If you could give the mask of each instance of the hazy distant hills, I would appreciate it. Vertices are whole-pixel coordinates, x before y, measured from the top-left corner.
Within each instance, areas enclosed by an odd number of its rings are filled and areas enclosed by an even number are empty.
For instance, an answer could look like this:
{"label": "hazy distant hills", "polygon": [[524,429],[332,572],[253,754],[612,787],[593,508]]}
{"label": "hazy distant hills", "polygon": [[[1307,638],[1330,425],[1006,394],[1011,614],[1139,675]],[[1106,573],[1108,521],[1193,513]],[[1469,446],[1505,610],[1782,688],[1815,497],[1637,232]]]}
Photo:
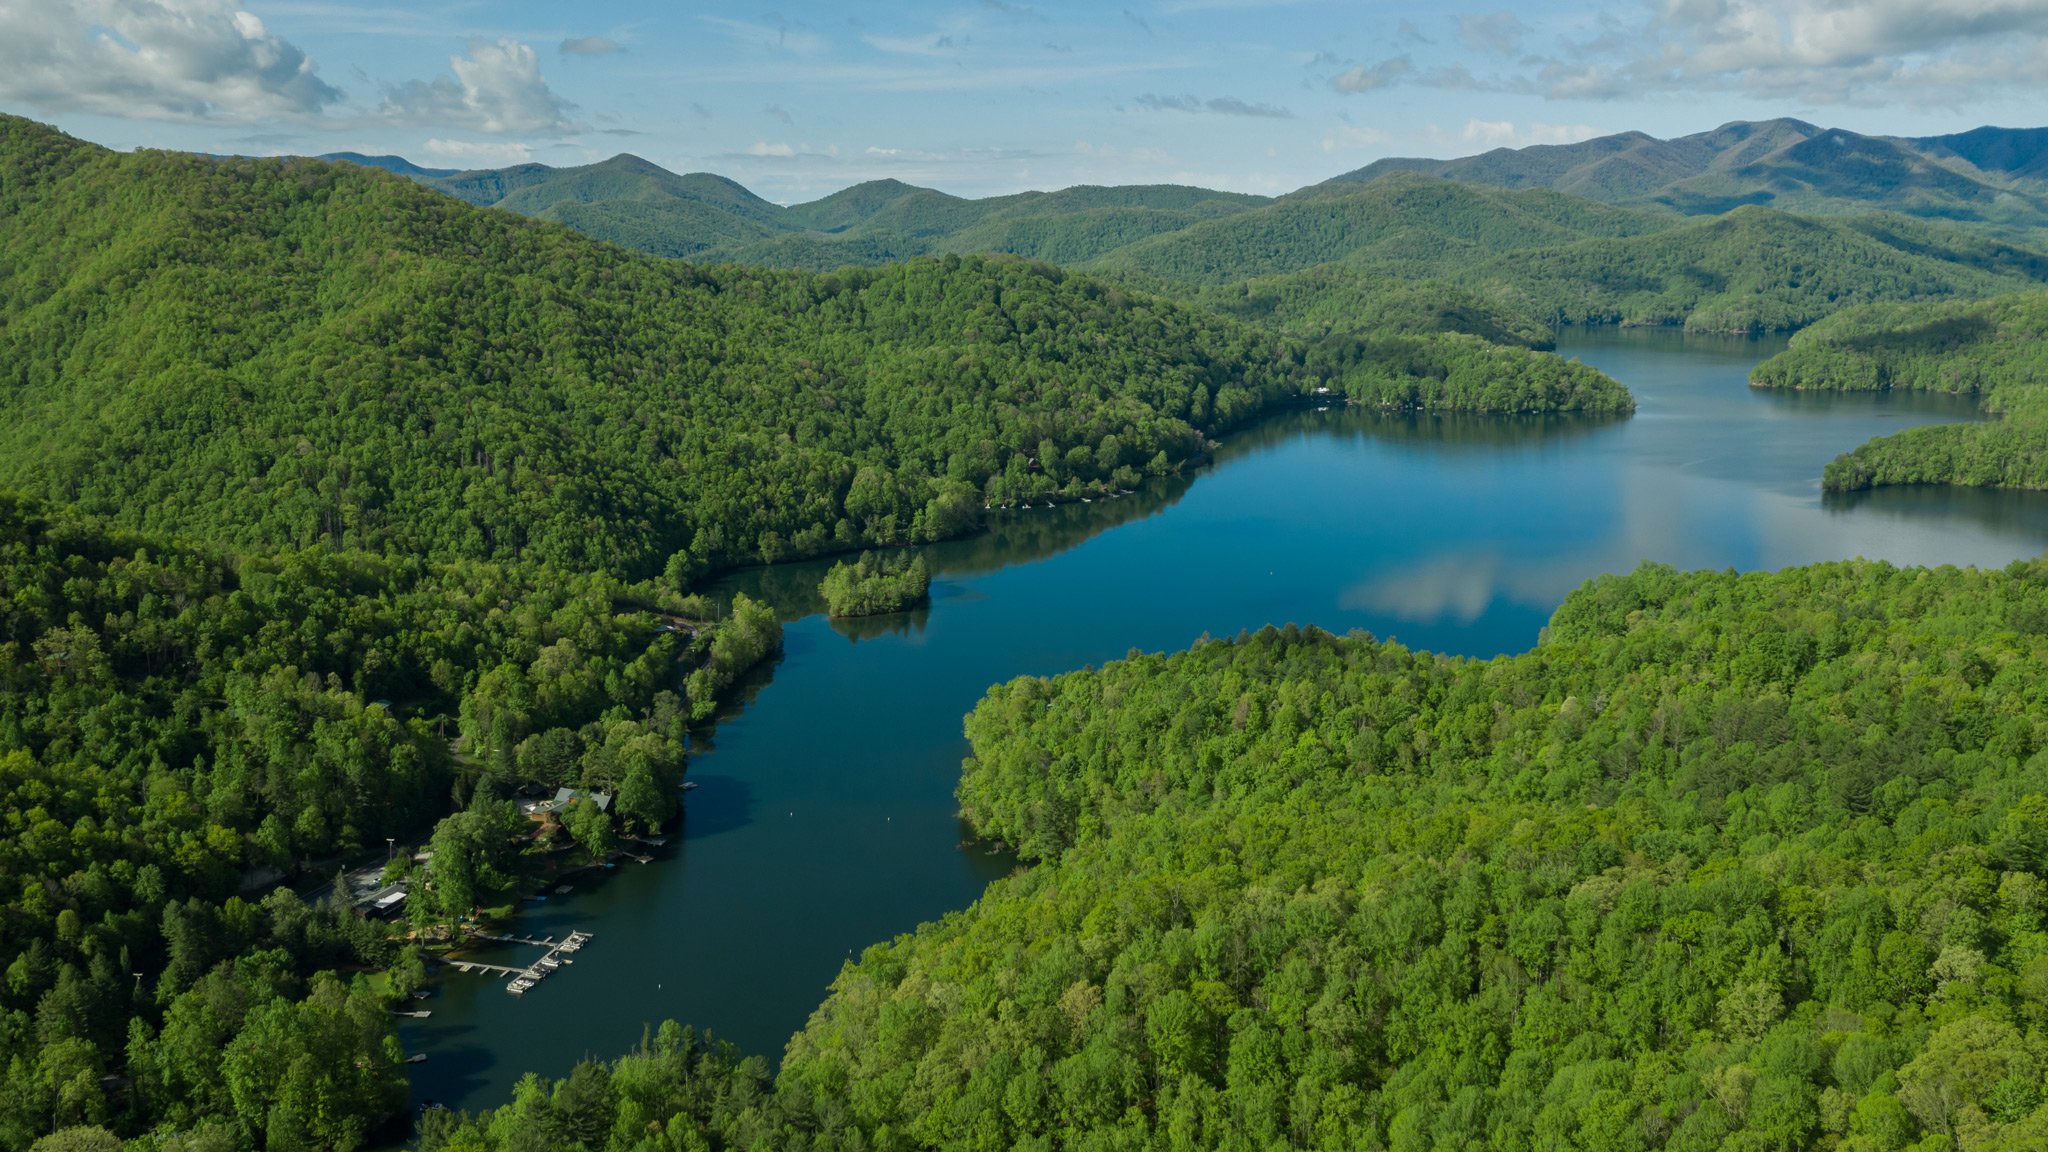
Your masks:
{"label": "hazy distant hills", "polygon": [[639,251],[700,261],[823,270],[944,253],[1009,253],[1103,273],[1192,300],[1238,284],[1254,298],[1294,302],[1288,314],[1330,323],[1329,308],[1301,308],[1307,286],[1428,279],[1457,290],[1426,294],[1431,307],[1465,315],[1476,300],[1519,321],[1481,326],[1499,334],[1567,323],[1675,324],[1737,330],[1796,328],[1852,303],[1979,296],[2048,281],[2048,183],[2048,130],[1985,129],[1922,140],[1864,136],[1790,120],[1735,124],[1669,141],[1631,132],[1570,145],[1504,149],[1458,160],[1390,159],[1276,199],[1175,185],[1093,186],[971,200],[893,180],[869,181],[805,204],[777,206],[722,175],[673,173],[633,155],[568,169],[536,165],[445,174],[393,157],[337,157],[387,168],[470,203],[536,216]]}
{"label": "hazy distant hills", "polygon": [[[1062,263],[1086,263],[1158,237],[1277,204],[1267,198],[1181,186],[1083,187],[972,200],[892,180],[868,181],[806,204],[777,206],[725,177],[706,173],[676,174],[631,154],[580,167],[555,168],[537,164],[458,173],[416,166],[398,157],[342,153],[326,157],[387,168],[467,201],[563,222],[596,237],[655,254],[817,269],[877,263],[940,252],[1005,252]],[[1279,204],[1344,197],[1393,175],[1421,176],[1510,190],[1544,189],[1657,217],[1718,215],[1742,206],[1763,206],[1801,214],[1854,215],[1880,211],[1963,224],[2018,239],[2048,225],[2048,129],[1981,128],[1947,136],[1912,138],[1871,136],[1783,119],[1737,123],[1668,141],[1633,131],[1572,144],[1497,150],[1456,160],[1386,159],[1283,197]],[[1248,227],[1293,227],[1309,218],[1277,208]],[[1271,273],[1269,268],[1237,270],[1237,276]]]}
{"label": "hazy distant hills", "polygon": [[626,153],[587,167],[553,168],[538,164],[454,173],[417,168],[398,158],[338,154],[326,157],[386,168],[473,204],[497,207],[569,225],[600,239],[657,255],[817,269],[880,263],[943,252],[1003,252],[1063,263],[1077,263],[1131,242],[1266,204],[1268,198],[1179,186],[1082,187],[972,200],[891,180],[865,182],[810,203],[786,207],[771,203],[726,177],[705,173],[677,174]]}
{"label": "hazy distant hills", "polygon": [[1206,300],[1221,286],[1257,277],[1301,277],[1327,284],[1331,267],[1362,277],[1445,281],[1545,324],[1683,325],[1704,330],[1791,330],[1856,303],[1975,296],[2048,281],[2048,254],[1950,225],[1891,214],[1812,218],[1752,205],[1714,216],[1688,218],[1605,205],[1544,188],[1504,189],[1396,171],[1376,180],[1312,196],[1290,197],[1249,212],[1134,243],[1080,265],[1087,270],[1120,274],[1164,292],[1179,284]]}
{"label": "hazy distant hills", "polygon": [[434,169],[418,166],[402,157],[394,155],[379,155],[373,156],[355,152],[339,152],[322,155],[319,159],[330,161],[345,161],[369,167],[373,167],[415,178],[443,177],[457,175],[458,169]]}
{"label": "hazy distant hills", "polygon": [[1310,192],[1379,179],[1394,173],[1416,173],[1505,188],[1543,187],[1606,203],[1665,208],[1689,215],[1716,214],[1743,205],[1766,205],[1792,211],[1837,214],[1882,210],[1955,221],[2030,228],[2048,224],[2048,129],[1981,128],[1955,135],[1917,138],[1869,136],[1784,119],[1729,124],[1710,131],[1665,141],[1634,131],[1571,144],[1496,150],[1456,160],[1391,158],[1333,178]]}

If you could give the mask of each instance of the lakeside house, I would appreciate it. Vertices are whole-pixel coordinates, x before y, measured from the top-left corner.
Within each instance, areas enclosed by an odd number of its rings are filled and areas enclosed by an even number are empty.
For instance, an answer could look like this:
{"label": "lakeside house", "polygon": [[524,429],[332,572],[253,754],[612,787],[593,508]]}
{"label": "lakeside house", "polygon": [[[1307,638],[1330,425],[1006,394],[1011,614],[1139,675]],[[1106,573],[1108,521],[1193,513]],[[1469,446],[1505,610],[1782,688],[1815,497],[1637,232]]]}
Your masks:
{"label": "lakeside house", "polygon": [[546,824],[558,823],[561,812],[573,803],[586,800],[596,804],[600,811],[608,812],[613,796],[609,793],[596,793],[581,789],[561,787],[552,798],[523,801],[518,806],[522,815],[537,823]]}

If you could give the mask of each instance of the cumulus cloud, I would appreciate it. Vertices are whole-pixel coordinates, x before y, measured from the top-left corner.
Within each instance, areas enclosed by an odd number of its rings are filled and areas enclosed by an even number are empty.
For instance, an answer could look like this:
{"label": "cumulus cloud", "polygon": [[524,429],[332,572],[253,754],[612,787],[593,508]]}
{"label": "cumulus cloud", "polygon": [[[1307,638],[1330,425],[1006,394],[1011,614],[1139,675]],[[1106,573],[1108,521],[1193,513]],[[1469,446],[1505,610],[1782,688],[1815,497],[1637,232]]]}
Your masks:
{"label": "cumulus cloud", "polygon": [[536,54],[532,46],[507,38],[471,41],[467,56],[458,54],[450,58],[451,73],[428,81],[411,81],[387,91],[381,110],[385,117],[403,122],[463,128],[494,134],[564,132],[574,129],[568,114],[572,106],[554,93],[540,73]]}
{"label": "cumulus cloud", "polygon": [[532,161],[532,150],[524,143],[497,141],[475,141],[432,138],[425,142],[425,151],[436,158],[467,169],[510,166]]}
{"label": "cumulus cloud", "polygon": [[1600,134],[1599,129],[1586,125],[1557,125],[1538,122],[1519,125],[1512,121],[1491,121],[1472,119],[1467,122],[1459,136],[1464,142],[1485,148],[1569,144],[1590,139]]}
{"label": "cumulus cloud", "polygon": [[1212,114],[1271,119],[1293,119],[1295,114],[1287,108],[1269,104],[1248,102],[1235,97],[1225,96],[1204,100],[1193,95],[1165,96],[1147,93],[1138,97],[1135,102],[1140,107],[1155,111],[1170,111],[1194,114]]}
{"label": "cumulus cloud", "polygon": [[597,56],[621,53],[625,50],[616,40],[599,36],[566,38],[561,41],[558,47],[559,54],[565,57],[574,56]]}
{"label": "cumulus cloud", "polygon": [[1330,80],[1339,92],[1364,93],[1400,85],[1537,95],[1555,99],[1637,99],[1652,95],[1735,93],[1776,103],[1931,104],[1956,106],[2022,91],[2048,90],[2048,3],[2043,0],[1642,0],[1630,11],[1610,9],[1594,39],[1532,44],[1539,34],[1509,10],[1456,18],[1458,41],[1473,54],[1502,58],[1498,74],[1475,75],[1462,64],[1418,65],[1409,53],[1351,67]]}
{"label": "cumulus cloud", "polygon": [[2014,87],[2037,89],[2048,83],[2048,6],[2037,0],[1659,0],[1634,27],[1545,60],[1535,80],[1544,94],[1559,98],[1626,98],[1657,91],[1732,91],[1763,99],[1877,104],[1909,99],[1963,102]]}
{"label": "cumulus cloud", "polygon": [[40,109],[179,120],[249,121],[314,115],[342,99],[342,92],[317,77],[314,62],[302,50],[267,30],[260,19],[227,0],[0,0],[0,97]]}

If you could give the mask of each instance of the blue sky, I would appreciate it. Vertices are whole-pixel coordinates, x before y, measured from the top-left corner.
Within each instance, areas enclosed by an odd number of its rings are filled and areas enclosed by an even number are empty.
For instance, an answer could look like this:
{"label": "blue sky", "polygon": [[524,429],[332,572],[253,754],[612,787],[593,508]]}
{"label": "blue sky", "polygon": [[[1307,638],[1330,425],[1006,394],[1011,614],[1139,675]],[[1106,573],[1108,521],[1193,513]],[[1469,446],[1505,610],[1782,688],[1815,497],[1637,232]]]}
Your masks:
{"label": "blue sky", "polygon": [[894,3],[366,3],[320,0],[0,0],[0,107],[117,148],[150,146],[237,153],[395,152],[432,167],[481,167],[531,160],[566,166],[629,150],[672,169],[720,171],[783,203],[811,198],[865,179],[893,177],[969,196],[1088,183],[1177,182],[1263,193],[1286,191],[1390,155],[1450,156],[1633,129],[1668,138],[1733,120],[1789,116],[1860,131],[1910,135],[2048,122],[2048,0],[1614,0],[1610,3],[1347,3],[1306,0],[1111,0],[1095,5],[988,0]]}

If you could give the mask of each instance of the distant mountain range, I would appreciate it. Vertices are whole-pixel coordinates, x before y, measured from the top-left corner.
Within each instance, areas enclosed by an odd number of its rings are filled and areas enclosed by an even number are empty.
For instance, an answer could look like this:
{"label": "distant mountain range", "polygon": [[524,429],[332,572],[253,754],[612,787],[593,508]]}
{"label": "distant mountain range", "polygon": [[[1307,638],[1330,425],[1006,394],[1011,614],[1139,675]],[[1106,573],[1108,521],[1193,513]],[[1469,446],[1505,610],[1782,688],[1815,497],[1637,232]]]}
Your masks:
{"label": "distant mountain range", "polygon": [[319,159],[330,161],[344,161],[368,167],[373,167],[416,178],[437,178],[457,175],[460,170],[427,168],[416,165],[402,157],[394,155],[366,155],[361,153],[344,151],[322,155]]}
{"label": "distant mountain range", "polygon": [[1304,292],[1358,279],[1439,280],[1456,291],[1431,296],[1432,306],[1465,311],[1480,302],[1535,323],[1682,323],[1714,329],[1794,329],[1851,302],[1981,295],[2048,281],[2048,203],[2048,129],[1995,129],[1916,139],[1874,137],[1778,120],[1735,124],[1666,142],[1634,132],[1568,145],[1505,149],[1457,160],[1389,159],[1275,199],[1175,185],[1092,186],[970,200],[892,180],[864,182],[809,203],[782,207],[715,173],[676,174],[631,154],[580,167],[523,166],[452,173],[421,168],[397,157],[326,156],[395,171],[461,200],[547,219],[628,248],[669,257],[822,270],[944,253],[1008,253],[1112,275],[1178,297],[1216,297],[1227,286],[1263,278],[1247,298],[1289,302],[1304,324],[1328,309],[1300,310]]}
{"label": "distant mountain range", "polygon": [[934,252],[1010,252],[1069,264],[1122,244],[1268,203],[1264,197],[1177,186],[1083,187],[972,200],[891,180],[864,182],[808,204],[786,207],[769,202],[728,178],[708,173],[676,174],[628,153],[588,166],[556,168],[538,164],[457,173],[419,168],[397,157],[367,157],[345,153],[320,157],[385,168],[475,205],[497,207],[565,224],[601,239],[658,255],[819,268],[881,263]]}
{"label": "distant mountain range", "polygon": [[[602,239],[660,255],[818,268],[878,263],[936,252],[1001,251],[1064,263],[1084,263],[1130,244],[1273,203],[1269,198],[1172,185],[1091,187],[970,200],[888,179],[859,184],[810,203],[785,207],[769,202],[728,178],[708,173],[676,174],[631,154],[570,169],[536,164],[462,172],[425,168],[398,157],[341,153],[325,156],[399,172],[468,202],[555,220]],[[1460,159],[1387,158],[1280,199],[1326,198],[1399,173],[1509,189],[1541,188],[1658,215],[1717,215],[1742,206],[1766,206],[1802,214],[1849,215],[1883,211],[1957,223],[2015,236],[2048,227],[2048,129],[1980,128],[1959,134],[1914,138],[1871,136],[1783,119],[1737,123],[1668,141],[1633,131],[1572,144],[1496,150]]]}
{"label": "distant mountain range", "polygon": [[1506,188],[1544,187],[1605,203],[1667,208],[1688,215],[1717,214],[1742,205],[1766,205],[1797,212],[1835,214],[1882,210],[1953,221],[2034,228],[2048,224],[2048,129],[1980,128],[1960,134],[1915,138],[1867,136],[1790,119],[1730,123],[1714,130],[1666,141],[1633,131],[1572,144],[1500,149],[1455,160],[1400,158],[1382,160],[1324,183],[1323,190],[1408,172]]}

